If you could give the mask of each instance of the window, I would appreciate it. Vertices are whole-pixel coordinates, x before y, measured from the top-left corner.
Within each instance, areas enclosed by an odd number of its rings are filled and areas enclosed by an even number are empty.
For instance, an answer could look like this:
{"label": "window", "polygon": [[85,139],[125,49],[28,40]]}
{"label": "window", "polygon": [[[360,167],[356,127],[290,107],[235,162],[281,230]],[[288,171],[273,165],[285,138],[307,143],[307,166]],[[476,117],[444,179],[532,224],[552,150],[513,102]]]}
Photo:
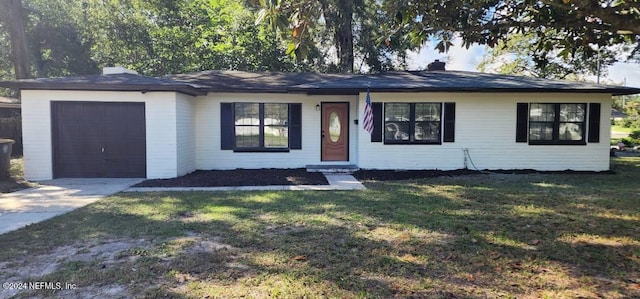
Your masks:
{"label": "window", "polygon": [[220,150],[232,150],[238,152],[284,152],[302,149],[302,103],[281,104],[277,103],[237,103],[221,102],[220,107]]}
{"label": "window", "polygon": [[442,103],[386,103],[384,113],[384,142],[391,144],[441,144],[441,121]]}
{"label": "window", "polygon": [[529,144],[585,144],[586,106],[586,104],[564,104],[532,103],[529,107]]}
{"label": "window", "polygon": [[259,103],[234,103],[234,125],[235,149],[246,149],[250,150],[261,149],[287,149],[289,146],[289,129],[288,125],[289,105],[285,104]]}

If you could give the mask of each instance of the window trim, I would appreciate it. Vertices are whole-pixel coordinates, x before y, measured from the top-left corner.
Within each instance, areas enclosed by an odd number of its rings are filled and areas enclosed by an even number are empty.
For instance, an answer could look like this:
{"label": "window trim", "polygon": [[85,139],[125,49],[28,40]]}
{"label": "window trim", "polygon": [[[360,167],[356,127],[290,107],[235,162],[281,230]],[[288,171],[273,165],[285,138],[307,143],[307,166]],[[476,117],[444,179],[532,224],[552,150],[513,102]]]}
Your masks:
{"label": "window trim", "polygon": [[[383,130],[382,135],[382,140],[384,144],[395,145],[393,144],[402,145],[442,145],[443,127],[443,102],[384,102],[384,109],[382,112],[382,125]],[[439,126],[438,139],[437,141],[423,140],[417,141],[411,139],[414,138],[415,128],[416,123],[415,116],[415,112],[416,104],[435,104],[439,105],[440,109],[439,108],[440,113],[438,122]],[[386,135],[384,131],[387,125],[386,114],[388,104],[409,104],[409,140],[404,141],[402,140],[387,140]],[[421,122],[431,122],[435,123],[437,121],[418,121]]]}
{"label": "window trim", "polygon": [[[545,102],[532,102],[528,104],[527,115],[527,137],[529,145],[587,145],[587,121],[589,112],[587,103]],[[533,104],[539,104],[554,105],[555,116],[553,122],[535,121],[531,121],[531,108]],[[562,105],[583,105],[584,109],[584,116],[582,122],[564,122],[560,121],[560,110]],[[559,136],[560,132],[560,123],[573,123],[582,124],[582,140],[560,140]],[[531,123],[553,123],[552,140],[531,140]]]}
{"label": "window trim", "polygon": [[[232,108],[233,114],[232,118],[233,120],[233,151],[241,153],[270,152],[290,152],[291,144],[291,140],[290,136],[287,136],[287,147],[265,147],[264,132],[266,126],[264,121],[265,115],[265,104],[274,104],[287,105],[287,124],[282,126],[287,128],[288,135],[289,134],[291,111],[291,103],[259,102],[233,102]],[[258,126],[259,132],[259,147],[238,147],[236,141],[236,128],[239,126],[245,126],[249,127],[257,125],[240,125],[235,124],[236,104],[258,104],[258,114],[259,122]]]}

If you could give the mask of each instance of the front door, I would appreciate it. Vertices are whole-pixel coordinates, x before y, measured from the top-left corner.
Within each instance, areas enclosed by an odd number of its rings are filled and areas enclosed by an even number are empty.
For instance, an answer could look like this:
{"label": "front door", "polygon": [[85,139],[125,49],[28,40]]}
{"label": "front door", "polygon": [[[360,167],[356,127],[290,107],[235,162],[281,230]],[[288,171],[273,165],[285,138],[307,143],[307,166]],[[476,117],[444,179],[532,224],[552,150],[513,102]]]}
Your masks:
{"label": "front door", "polygon": [[321,134],[322,138],[321,147],[321,161],[348,161],[349,129],[349,103],[322,103],[322,117]]}

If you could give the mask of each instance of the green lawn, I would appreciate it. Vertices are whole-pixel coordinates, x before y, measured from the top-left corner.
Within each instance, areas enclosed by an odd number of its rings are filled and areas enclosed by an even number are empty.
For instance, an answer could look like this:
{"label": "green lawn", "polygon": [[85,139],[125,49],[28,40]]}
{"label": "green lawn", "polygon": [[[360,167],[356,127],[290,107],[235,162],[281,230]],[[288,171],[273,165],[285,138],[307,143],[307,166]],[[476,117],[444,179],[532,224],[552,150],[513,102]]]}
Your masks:
{"label": "green lawn", "polygon": [[630,128],[614,125],[611,126],[611,131],[613,132],[630,133],[635,130],[632,128]]}
{"label": "green lawn", "polygon": [[[71,283],[78,285],[74,291],[32,291],[47,297],[73,297],[80,294],[101,297],[112,293],[116,296],[179,298],[267,298],[391,298],[627,298],[640,297],[640,158],[615,158],[612,168],[616,174],[524,175],[490,174],[391,182],[366,182],[367,191],[314,192],[170,193],[120,194],[55,219],[0,236],[0,281],[26,280]],[[22,291],[16,295],[28,298],[36,294]]]}

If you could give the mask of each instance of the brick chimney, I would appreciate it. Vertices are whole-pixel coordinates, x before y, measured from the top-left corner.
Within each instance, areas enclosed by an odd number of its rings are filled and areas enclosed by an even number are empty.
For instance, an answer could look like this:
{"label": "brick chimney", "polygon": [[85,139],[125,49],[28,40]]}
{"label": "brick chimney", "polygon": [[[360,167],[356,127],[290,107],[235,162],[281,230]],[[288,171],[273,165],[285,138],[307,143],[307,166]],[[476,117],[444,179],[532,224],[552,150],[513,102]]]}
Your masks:
{"label": "brick chimney", "polygon": [[446,63],[444,62],[442,62],[437,59],[433,62],[428,64],[427,67],[427,71],[445,71],[445,67]]}

